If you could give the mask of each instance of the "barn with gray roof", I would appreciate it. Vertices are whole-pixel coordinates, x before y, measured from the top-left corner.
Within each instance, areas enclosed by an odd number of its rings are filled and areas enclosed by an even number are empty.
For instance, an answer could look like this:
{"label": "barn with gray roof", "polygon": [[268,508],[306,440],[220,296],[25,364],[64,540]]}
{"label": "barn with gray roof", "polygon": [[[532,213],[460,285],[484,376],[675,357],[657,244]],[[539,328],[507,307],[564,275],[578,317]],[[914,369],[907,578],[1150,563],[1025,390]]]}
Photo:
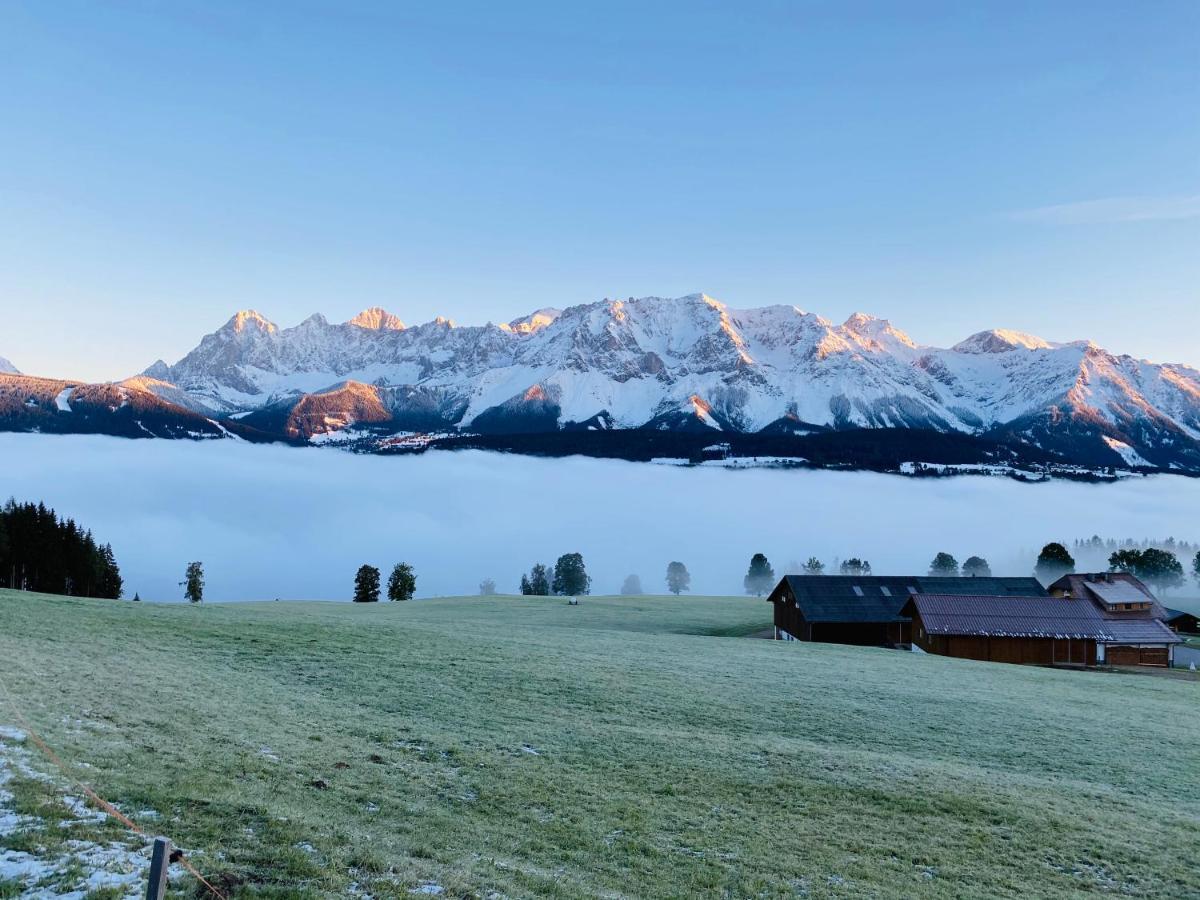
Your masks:
{"label": "barn with gray roof", "polygon": [[820,576],[789,576],[784,577],[767,598],[774,606],[775,637],[783,639],[875,646],[895,646],[911,643],[911,621],[901,611],[911,595],[917,593],[996,595],[1046,595],[1041,585],[1034,577],[865,576],[854,575]]}

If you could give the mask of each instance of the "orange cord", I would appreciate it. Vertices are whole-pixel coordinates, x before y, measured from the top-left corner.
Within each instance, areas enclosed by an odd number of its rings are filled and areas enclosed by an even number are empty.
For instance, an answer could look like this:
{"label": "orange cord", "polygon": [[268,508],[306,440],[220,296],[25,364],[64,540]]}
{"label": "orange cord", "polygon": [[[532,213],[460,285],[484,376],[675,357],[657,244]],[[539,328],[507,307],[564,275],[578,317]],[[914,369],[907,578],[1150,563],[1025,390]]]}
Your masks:
{"label": "orange cord", "polygon": [[[58,768],[60,772],[106,813],[119,821],[134,832],[146,838],[152,837],[108,801],[101,797],[91,788],[77,779],[63,761],[29,724],[14,701],[2,677],[0,677],[0,689],[4,693],[8,706],[14,714],[19,724],[29,737],[42,752]],[[191,874],[214,896],[220,900],[228,900],[223,894],[197,871],[179,849],[178,862]]]}

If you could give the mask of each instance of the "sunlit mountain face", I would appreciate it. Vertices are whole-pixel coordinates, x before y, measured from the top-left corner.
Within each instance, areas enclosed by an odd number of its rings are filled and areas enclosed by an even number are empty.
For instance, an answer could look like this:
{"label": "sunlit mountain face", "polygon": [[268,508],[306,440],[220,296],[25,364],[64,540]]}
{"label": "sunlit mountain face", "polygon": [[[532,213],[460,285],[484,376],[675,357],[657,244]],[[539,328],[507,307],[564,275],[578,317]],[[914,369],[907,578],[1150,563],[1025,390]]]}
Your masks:
{"label": "sunlit mountain face", "polygon": [[[922,346],[888,321],[857,313],[840,325],[791,305],[739,310],[699,293],[685,297],[608,300],[561,309],[543,309],[507,323],[461,327],[445,317],[411,327],[379,307],[337,324],[317,314],[292,327],[280,328],[256,311],[239,312],[173,366],[161,361],[112,389],[125,392],[111,413],[138,405],[212,424],[214,434],[322,443],[355,442],[360,449],[379,449],[382,441],[416,432],[491,435],[601,434],[626,457],[653,432],[746,442],[753,436],[788,456],[787,441],[848,442],[831,436],[869,430],[880,443],[903,441],[906,458],[923,460],[921,435],[929,447],[945,447],[955,436],[976,441],[976,454],[1007,453],[1086,465],[1200,471],[1200,371],[1115,355],[1087,341],[1056,344],[1028,334],[1000,329],[978,333],[949,348]],[[11,429],[71,430],[70,415],[45,398],[50,386],[23,398],[16,380],[5,381],[4,425]],[[588,453],[586,438],[571,438]]]}

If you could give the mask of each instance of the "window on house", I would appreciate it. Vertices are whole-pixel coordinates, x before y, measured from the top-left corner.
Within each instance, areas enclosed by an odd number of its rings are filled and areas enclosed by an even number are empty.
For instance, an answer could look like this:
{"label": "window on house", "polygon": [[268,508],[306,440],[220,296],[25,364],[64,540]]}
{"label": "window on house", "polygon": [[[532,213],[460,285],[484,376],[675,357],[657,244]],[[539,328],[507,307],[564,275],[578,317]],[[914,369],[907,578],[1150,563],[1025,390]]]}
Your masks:
{"label": "window on house", "polygon": [[853,590],[856,595],[860,597],[864,597],[864,590],[859,586],[853,586]]}
{"label": "window on house", "polygon": [[885,586],[880,586],[880,590],[883,595],[888,597],[892,596],[891,592],[889,588]]}

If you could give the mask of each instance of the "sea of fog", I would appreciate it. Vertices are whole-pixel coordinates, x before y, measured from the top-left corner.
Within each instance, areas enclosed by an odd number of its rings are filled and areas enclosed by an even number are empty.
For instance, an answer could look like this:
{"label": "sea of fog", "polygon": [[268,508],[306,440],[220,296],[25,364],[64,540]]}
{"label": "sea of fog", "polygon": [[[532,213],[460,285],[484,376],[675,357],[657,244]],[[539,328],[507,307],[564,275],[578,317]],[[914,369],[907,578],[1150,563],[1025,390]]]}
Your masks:
{"label": "sea of fog", "polygon": [[997,478],[914,479],[869,473],[684,468],[581,458],[544,459],[477,452],[440,452],[389,458],[233,442],[136,441],[101,437],[1,434],[0,439],[0,497],[40,500],[91,528],[100,541],[111,542],[126,579],[127,595],[156,600],[179,599],[184,566],[191,560],[204,561],[208,599],[349,598],[356,567],[369,562],[386,573],[395,561],[409,561],[418,573],[418,596],[476,593],[481,579],[491,577],[502,592],[515,592],[523,570],[571,551],[583,553],[597,593],[617,592],[626,574],[637,573],[647,591],[662,592],[667,562],[680,559],[690,568],[694,593],[738,593],[752,553],[765,552],[778,571],[814,555],[829,563],[851,556],[866,557],[878,573],[924,572],[936,551],[987,557],[997,574],[1028,574],[1041,544],[1091,536],[1200,538],[1200,480],[1165,476],[1101,485],[1060,482],[1030,485]]}

